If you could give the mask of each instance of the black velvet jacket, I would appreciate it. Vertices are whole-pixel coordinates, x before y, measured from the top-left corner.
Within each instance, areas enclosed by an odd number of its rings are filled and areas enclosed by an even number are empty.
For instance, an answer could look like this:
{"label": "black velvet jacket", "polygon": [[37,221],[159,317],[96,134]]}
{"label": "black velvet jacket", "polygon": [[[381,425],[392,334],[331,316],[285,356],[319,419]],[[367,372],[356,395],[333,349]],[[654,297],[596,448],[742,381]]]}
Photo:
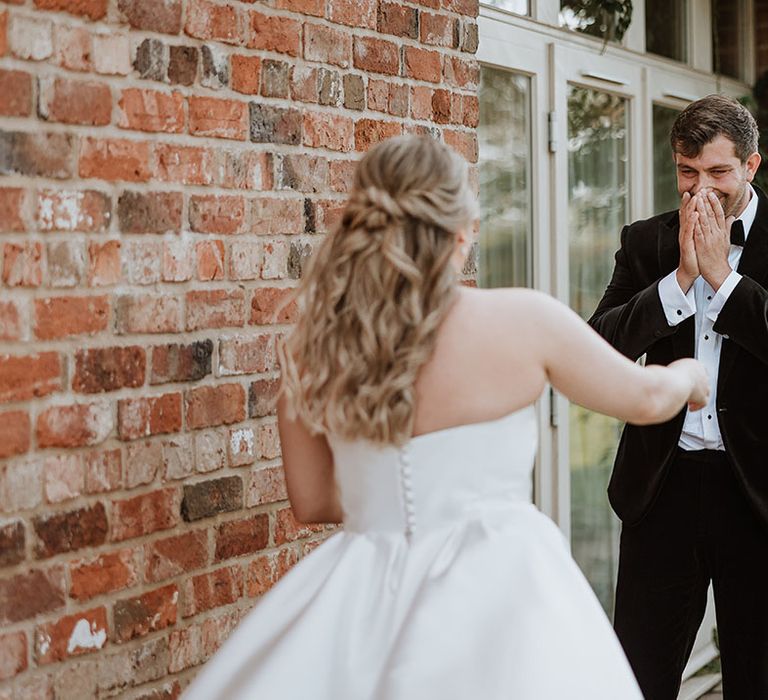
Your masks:
{"label": "black velvet jacket", "polygon": [[[734,289],[719,315],[713,330],[724,335],[721,351],[716,404],[717,418],[725,447],[748,500],[768,527],[768,197],[755,187],[758,197],[758,209],[737,269],[743,278]],[[674,328],[668,325],[658,293],[658,282],[679,265],[679,215],[675,210],[623,228],[612,278],[589,324],[619,351],[634,361],[647,352],[647,363],[665,365],[679,358],[694,356],[695,321],[692,316]],[[684,411],[664,424],[643,427],[627,425],[623,432],[608,489],[609,499],[615,511],[626,525],[635,524],[647,513],[660,489],[679,440],[685,415]]]}

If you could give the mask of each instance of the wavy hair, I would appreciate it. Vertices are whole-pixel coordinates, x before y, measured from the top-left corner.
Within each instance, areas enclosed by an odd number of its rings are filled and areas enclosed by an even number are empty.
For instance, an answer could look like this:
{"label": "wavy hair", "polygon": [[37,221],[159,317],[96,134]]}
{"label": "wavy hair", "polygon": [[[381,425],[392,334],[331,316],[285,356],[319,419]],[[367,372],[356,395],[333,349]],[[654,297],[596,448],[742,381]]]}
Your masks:
{"label": "wavy hair", "polygon": [[455,299],[457,278],[451,259],[455,251],[457,233],[472,225],[476,204],[468,185],[466,163],[447,146],[427,137],[401,136],[378,143],[358,162],[353,187],[338,226],[326,236],[297,292],[299,319],[285,344],[280,347],[283,392],[291,415],[300,417],[312,432],[334,433],[345,439],[366,439],[379,444],[403,444],[413,433],[416,377],[433,352],[437,330]]}

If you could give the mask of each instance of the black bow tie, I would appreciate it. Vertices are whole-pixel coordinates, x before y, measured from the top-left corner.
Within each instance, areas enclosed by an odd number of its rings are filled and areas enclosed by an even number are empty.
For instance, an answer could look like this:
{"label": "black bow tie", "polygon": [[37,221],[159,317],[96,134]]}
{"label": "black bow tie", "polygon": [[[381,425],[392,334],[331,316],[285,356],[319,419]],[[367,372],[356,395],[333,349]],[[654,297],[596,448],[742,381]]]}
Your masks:
{"label": "black bow tie", "polygon": [[745,246],[745,234],[742,220],[738,219],[733,222],[730,232],[730,241],[732,245]]}

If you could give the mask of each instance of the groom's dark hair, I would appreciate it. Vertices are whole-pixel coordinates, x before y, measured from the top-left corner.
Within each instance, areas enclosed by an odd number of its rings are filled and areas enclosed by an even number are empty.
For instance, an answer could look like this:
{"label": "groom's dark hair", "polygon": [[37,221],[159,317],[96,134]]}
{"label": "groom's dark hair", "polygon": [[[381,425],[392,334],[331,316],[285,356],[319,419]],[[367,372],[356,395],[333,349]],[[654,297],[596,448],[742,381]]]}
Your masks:
{"label": "groom's dark hair", "polygon": [[754,117],[742,104],[733,99],[723,95],[713,94],[692,103],[679,114],[672,127],[670,138],[673,151],[689,158],[695,158],[700,154],[704,146],[721,135],[733,142],[736,155],[743,164],[758,148],[759,131]]}

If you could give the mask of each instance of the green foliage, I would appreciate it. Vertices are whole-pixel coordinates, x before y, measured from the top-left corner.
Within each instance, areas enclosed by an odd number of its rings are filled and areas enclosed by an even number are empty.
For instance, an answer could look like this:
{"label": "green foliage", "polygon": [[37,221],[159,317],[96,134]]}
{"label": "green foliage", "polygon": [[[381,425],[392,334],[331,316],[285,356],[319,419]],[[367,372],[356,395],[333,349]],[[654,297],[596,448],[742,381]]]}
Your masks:
{"label": "green foliage", "polygon": [[632,0],[565,0],[562,4],[562,8],[570,8],[581,24],[585,33],[604,38],[605,42],[614,41],[621,41],[631,23],[633,9]]}

